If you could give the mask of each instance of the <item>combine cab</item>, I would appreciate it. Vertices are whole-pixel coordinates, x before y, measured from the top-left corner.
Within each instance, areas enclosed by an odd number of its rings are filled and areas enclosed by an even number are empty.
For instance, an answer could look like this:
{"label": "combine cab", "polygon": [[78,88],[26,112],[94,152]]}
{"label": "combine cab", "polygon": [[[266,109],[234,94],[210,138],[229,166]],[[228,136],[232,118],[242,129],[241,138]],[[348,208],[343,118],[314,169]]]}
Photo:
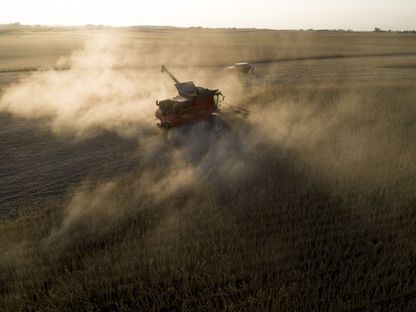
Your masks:
{"label": "combine cab", "polygon": [[225,98],[219,90],[212,90],[195,86],[193,82],[179,82],[167,68],[163,64],[161,69],[162,73],[166,72],[172,79],[175,83],[175,86],[178,91],[178,95],[170,99],[163,100],[155,102],[158,108],[155,114],[156,116],[161,122],[158,126],[168,128],[180,125],[184,123],[199,120],[207,117],[214,113],[219,111],[219,103]]}

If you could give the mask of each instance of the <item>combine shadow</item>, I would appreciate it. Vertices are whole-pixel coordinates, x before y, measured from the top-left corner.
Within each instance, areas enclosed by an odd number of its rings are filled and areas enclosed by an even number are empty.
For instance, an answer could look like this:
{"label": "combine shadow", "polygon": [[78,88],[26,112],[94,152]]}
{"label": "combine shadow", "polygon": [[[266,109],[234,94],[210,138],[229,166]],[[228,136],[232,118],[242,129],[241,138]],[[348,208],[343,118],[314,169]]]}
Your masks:
{"label": "combine shadow", "polygon": [[244,145],[241,140],[241,137],[238,131],[231,123],[221,116],[214,115],[209,118],[202,120],[198,122],[184,125],[180,127],[169,130],[167,136],[167,140],[171,146],[181,151],[184,161],[200,171],[203,178],[209,180],[218,182],[225,177],[226,172],[229,168],[229,161],[237,161],[245,156]]}

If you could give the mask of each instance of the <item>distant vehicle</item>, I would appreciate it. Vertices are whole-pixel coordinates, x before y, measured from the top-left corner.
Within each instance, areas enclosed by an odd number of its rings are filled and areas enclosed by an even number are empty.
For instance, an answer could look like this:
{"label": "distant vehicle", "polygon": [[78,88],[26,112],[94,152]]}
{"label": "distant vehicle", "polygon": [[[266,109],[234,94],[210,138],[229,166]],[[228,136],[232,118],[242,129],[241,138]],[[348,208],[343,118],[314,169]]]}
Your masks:
{"label": "distant vehicle", "polygon": [[241,73],[248,74],[246,73],[251,73],[254,71],[254,67],[251,64],[247,63],[243,62],[245,63],[236,63],[233,65],[226,68],[226,70],[230,72]]}
{"label": "distant vehicle", "polygon": [[201,87],[197,87],[192,81],[182,83],[162,64],[161,71],[162,73],[166,72],[172,79],[175,83],[175,86],[178,91],[178,95],[172,98],[155,102],[158,107],[155,113],[156,117],[162,122],[158,124],[159,127],[168,128],[181,125],[185,123],[194,121],[206,118],[219,111],[219,103],[224,100],[224,97],[218,89],[212,90]]}

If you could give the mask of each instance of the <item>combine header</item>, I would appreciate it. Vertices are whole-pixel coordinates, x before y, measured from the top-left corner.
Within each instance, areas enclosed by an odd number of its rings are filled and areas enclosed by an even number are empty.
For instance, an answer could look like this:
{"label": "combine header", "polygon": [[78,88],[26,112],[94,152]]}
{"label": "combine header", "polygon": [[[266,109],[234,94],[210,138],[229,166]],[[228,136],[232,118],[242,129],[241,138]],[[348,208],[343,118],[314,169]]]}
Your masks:
{"label": "combine header", "polygon": [[170,99],[161,100],[156,102],[158,108],[155,114],[157,118],[162,122],[157,126],[168,128],[181,125],[182,124],[206,118],[214,113],[219,112],[219,103],[225,98],[219,90],[212,90],[196,86],[192,81],[182,83],[162,64],[161,71],[162,73],[166,72],[171,78],[175,82],[175,86],[178,92],[178,95]]}

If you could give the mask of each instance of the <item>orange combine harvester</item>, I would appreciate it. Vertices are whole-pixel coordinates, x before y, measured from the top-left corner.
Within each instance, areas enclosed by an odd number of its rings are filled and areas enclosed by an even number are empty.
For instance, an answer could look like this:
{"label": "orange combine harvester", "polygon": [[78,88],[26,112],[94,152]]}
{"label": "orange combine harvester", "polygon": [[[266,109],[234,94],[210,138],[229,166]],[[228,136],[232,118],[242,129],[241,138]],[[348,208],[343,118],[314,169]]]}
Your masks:
{"label": "orange combine harvester", "polygon": [[161,68],[162,73],[166,72],[172,79],[175,83],[175,86],[178,91],[178,95],[172,98],[155,102],[158,107],[155,114],[157,118],[161,121],[158,125],[160,127],[169,128],[181,125],[185,123],[195,121],[206,118],[216,112],[219,112],[219,103],[225,98],[219,90],[212,90],[196,86],[192,81],[180,83],[173,74],[163,65]]}

